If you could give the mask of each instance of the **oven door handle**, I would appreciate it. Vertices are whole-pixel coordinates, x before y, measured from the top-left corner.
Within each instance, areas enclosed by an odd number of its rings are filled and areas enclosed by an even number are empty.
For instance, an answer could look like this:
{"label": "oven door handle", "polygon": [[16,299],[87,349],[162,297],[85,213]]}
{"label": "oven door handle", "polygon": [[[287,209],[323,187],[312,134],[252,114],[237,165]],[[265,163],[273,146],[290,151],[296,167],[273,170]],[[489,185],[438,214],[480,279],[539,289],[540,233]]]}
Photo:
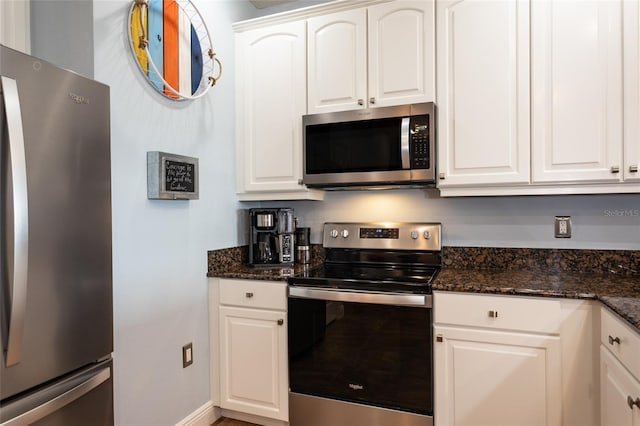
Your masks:
{"label": "oven door handle", "polygon": [[338,290],[328,290],[304,287],[289,286],[288,290],[289,296],[294,298],[349,302],[391,305],[402,306],[412,306],[428,308],[432,308],[432,295],[398,294],[369,293],[359,292],[353,292]]}

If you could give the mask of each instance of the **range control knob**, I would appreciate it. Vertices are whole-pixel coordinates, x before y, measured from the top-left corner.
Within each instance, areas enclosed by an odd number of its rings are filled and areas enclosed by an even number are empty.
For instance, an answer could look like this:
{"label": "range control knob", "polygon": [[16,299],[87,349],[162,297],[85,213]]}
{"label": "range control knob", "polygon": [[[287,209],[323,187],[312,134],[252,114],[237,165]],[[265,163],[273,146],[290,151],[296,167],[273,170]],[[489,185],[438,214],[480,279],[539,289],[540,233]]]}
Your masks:
{"label": "range control knob", "polygon": [[337,238],[338,234],[338,231],[336,229],[332,229],[329,234],[331,238]]}
{"label": "range control knob", "polygon": [[431,239],[431,235],[430,231],[424,231],[424,238],[428,240]]}
{"label": "range control knob", "polygon": [[411,235],[410,233],[411,238],[415,240],[416,239],[418,238],[418,232],[416,231],[411,231]]}
{"label": "range control knob", "polygon": [[349,234],[349,231],[347,229],[343,229],[341,232],[341,236],[344,238],[348,238]]}

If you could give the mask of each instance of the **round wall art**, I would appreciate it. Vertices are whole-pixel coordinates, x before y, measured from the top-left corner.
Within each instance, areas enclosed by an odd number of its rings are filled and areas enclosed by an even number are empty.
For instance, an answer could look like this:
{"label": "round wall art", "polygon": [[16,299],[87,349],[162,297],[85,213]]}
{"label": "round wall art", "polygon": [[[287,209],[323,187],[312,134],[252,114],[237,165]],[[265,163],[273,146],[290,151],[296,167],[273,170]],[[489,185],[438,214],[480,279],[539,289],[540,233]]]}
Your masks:
{"label": "round wall art", "polygon": [[190,0],[134,0],[129,11],[129,36],[130,46],[139,68],[153,87],[160,93],[172,100],[188,100],[200,98],[220,79],[223,66],[213,50],[209,32],[202,16]]}

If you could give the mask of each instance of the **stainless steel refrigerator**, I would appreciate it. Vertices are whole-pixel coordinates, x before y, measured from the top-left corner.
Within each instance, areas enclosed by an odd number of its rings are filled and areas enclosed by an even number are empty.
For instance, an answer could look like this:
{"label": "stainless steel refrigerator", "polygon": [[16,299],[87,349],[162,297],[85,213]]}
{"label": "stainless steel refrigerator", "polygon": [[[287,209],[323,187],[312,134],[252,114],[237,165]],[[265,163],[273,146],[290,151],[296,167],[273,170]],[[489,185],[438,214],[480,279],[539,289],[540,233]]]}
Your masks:
{"label": "stainless steel refrigerator", "polygon": [[1,118],[0,231],[2,242],[0,247],[1,315],[2,350],[0,356],[0,425],[113,425],[113,389],[111,357],[113,342],[109,87],[20,52],[0,46],[0,114]]}

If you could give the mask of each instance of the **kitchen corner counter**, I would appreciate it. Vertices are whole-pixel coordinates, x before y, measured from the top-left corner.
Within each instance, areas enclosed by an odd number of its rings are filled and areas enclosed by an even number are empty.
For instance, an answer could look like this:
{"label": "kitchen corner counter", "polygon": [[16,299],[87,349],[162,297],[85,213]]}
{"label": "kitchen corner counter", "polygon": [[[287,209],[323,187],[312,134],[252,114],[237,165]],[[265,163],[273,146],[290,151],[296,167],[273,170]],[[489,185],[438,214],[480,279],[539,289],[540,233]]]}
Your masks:
{"label": "kitchen corner counter", "polygon": [[[640,264],[640,251],[575,250],[458,247],[443,247],[443,266],[433,283],[433,290],[459,292],[598,300],[624,319],[640,333],[640,274],[637,269]],[[324,259],[324,252],[321,245],[312,245],[312,264],[289,267],[253,267],[248,265],[248,246],[208,251],[208,277],[260,280],[285,281],[290,277],[322,263]]]}
{"label": "kitchen corner counter", "polygon": [[248,246],[237,247],[219,250],[213,250],[208,252],[208,267],[207,276],[211,277],[235,279],[265,280],[276,281],[285,281],[290,276],[303,273],[311,268],[320,264],[324,261],[324,255],[320,245],[311,245],[311,263],[304,265],[297,264],[292,267],[281,266],[269,267],[255,267],[248,264]]}
{"label": "kitchen corner counter", "polygon": [[216,269],[208,272],[207,277],[234,279],[266,280],[275,281],[286,281],[288,277],[292,276],[296,274],[300,274],[314,265],[296,265],[293,267],[255,267],[245,264],[237,264],[229,267]]}
{"label": "kitchen corner counter", "polygon": [[528,296],[547,297],[556,297],[580,299],[594,299],[600,301],[623,318],[640,333],[640,275],[622,275],[614,273],[603,274],[572,272],[551,272],[540,269],[511,270],[507,269],[471,269],[443,268],[438,275],[433,284],[433,291],[447,291]]}

